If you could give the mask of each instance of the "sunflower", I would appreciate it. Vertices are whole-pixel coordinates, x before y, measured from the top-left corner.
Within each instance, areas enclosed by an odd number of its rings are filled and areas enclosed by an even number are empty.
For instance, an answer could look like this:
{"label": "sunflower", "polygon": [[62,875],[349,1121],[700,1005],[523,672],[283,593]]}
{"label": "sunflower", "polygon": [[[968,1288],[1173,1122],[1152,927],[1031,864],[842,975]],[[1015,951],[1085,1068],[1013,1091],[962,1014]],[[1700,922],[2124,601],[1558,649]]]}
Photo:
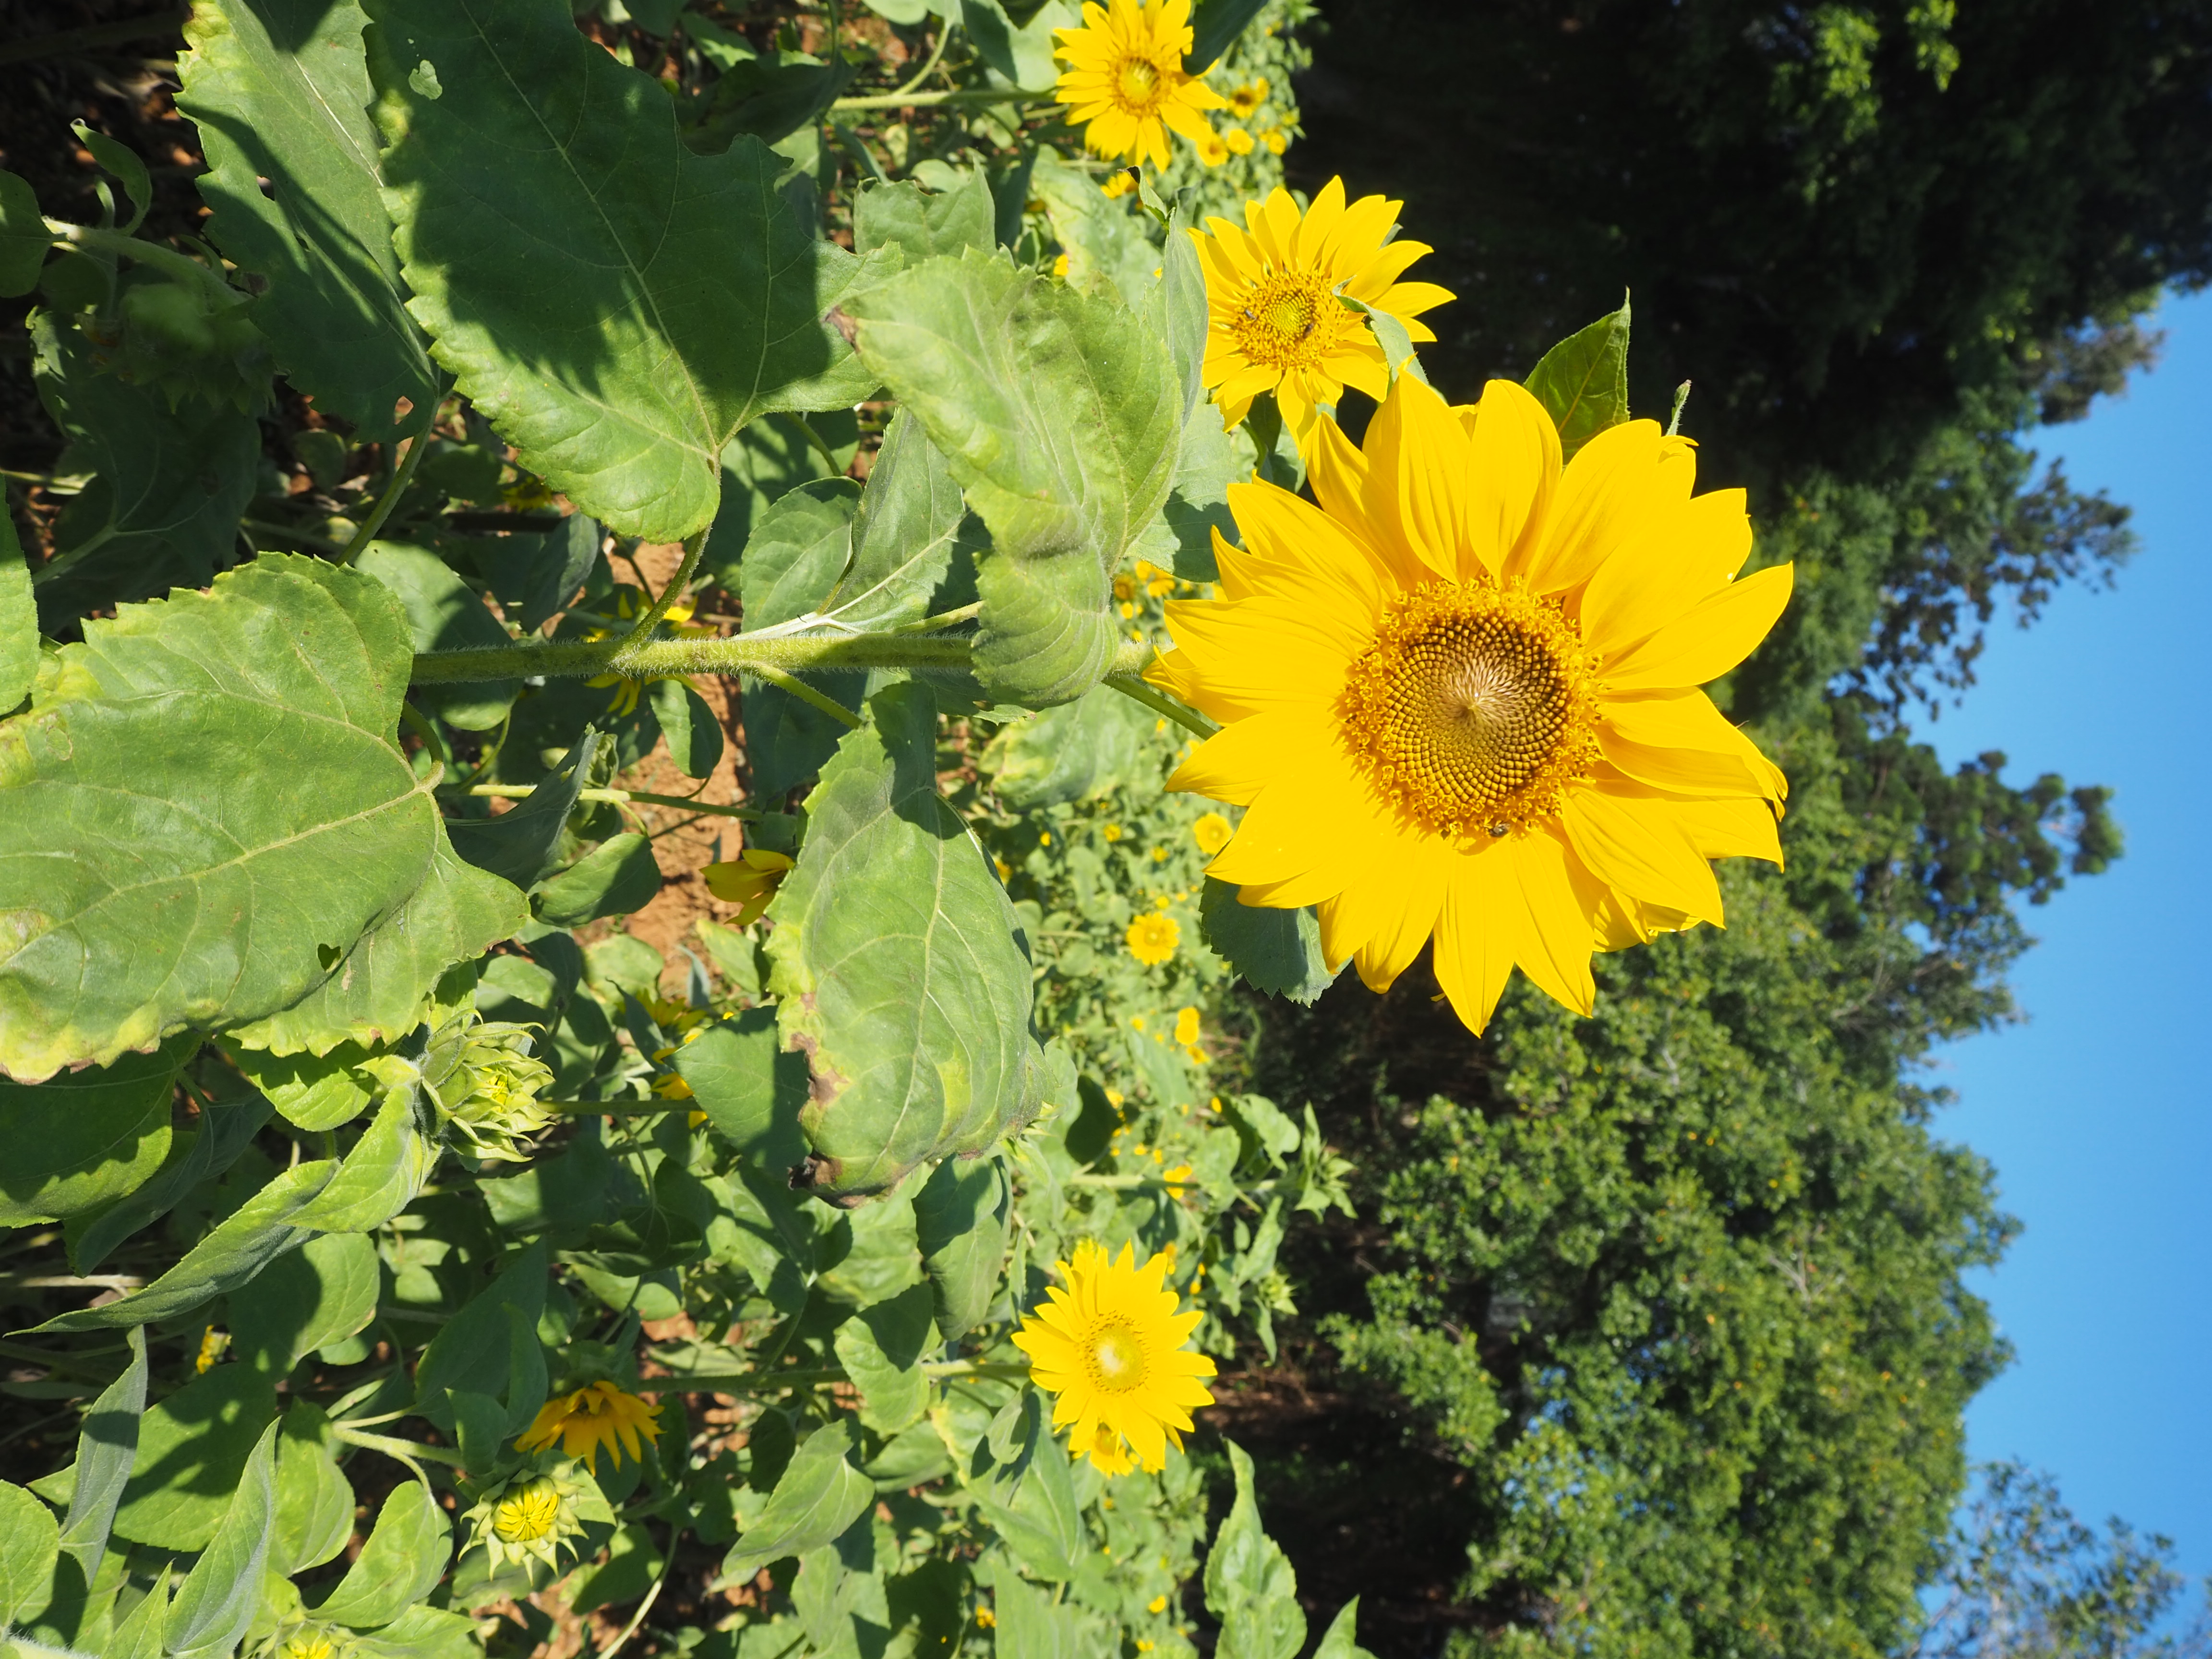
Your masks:
{"label": "sunflower", "polygon": [[1219,812],[1209,811],[1201,815],[1193,824],[1193,836],[1200,851],[1209,857],[1218,854],[1229,842],[1234,833],[1234,828],[1227,818]]}
{"label": "sunflower", "polygon": [[1158,966],[1173,958],[1180,942],[1180,927],[1175,918],[1155,911],[1141,914],[1132,921],[1125,934],[1125,942],[1132,956],[1146,966]]}
{"label": "sunflower", "polygon": [[594,1472],[598,1452],[604,1444],[617,1467],[625,1453],[635,1461],[643,1462],[641,1437],[656,1443],[660,1431],[653,1406],[608,1382],[601,1381],[547,1401],[528,1429],[515,1442],[519,1450],[550,1449],[558,1443],[565,1457],[581,1460]]}
{"label": "sunflower", "polygon": [[1429,246],[1407,240],[1387,240],[1401,204],[1376,195],[1346,204],[1342,180],[1333,178],[1303,215],[1288,192],[1279,187],[1263,202],[1247,204],[1243,230],[1218,217],[1209,219],[1207,234],[1194,230],[1205,271],[1211,325],[1201,380],[1213,392],[1228,429],[1242,422],[1255,396],[1273,391],[1302,447],[1318,416],[1316,405],[1334,404],[1347,383],[1380,400],[1389,389],[1390,367],[1364,316],[1343,303],[1346,296],[1397,319],[1414,343],[1436,338],[1418,315],[1455,296],[1436,284],[1397,280]]}
{"label": "sunflower", "polygon": [[575,1472],[573,1463],[562,1462],[548,1473],[526,1469],[483,1492],[462,1520],[470,1547],[483,1547],[495,1571],[509,1564],[523,1565],[534,1559],[553,1572],[560,1570],[562,1554],[577,1555],[587,1522],[613,1523],[613,1514],[594,1483]]}
{"label": "sunflower", "polygon": [[1175,773],[1170,786],[1248,807],[1234,841],[1208,866],[1249,905],[1318,908],[1328,962],[1353,959],[1371,989],[1387,989],[1433,934],[1436,975],[1463,1021],[1482,1030],[1515,963],[1559,1002],[1587,1014],[1595,997],[1589,956],[1723,916],[1711,859],[1741,855],[1782,862],[1775,819],[1787,786],[1779,770],[1695,688],[1735,667],[1769,632],[1791,592],[1790,566],[1734,580],[1752,544],[1741,490],[1692,495],[1693,447],[1645,420],[1618,425],[1590,441],[1563,471],[1553,420],[1522,387],[1492,381],[1478,406],[1454,410],[1410,375],[1398,379],[1370,427],[1363,453],[1328,422],[1317,428],[1310,474],[1319,507],[1264,483],[1230,487],[1245,552],[1216,540],[1224,599],[1166,607],[1176,647],[1153,664],[1151,679],[1225,724]]}
{"label": "sunflower", "polygon": [[1217,140],[1202,111],[1229,106],[1205,82],[1185,72],[1182,62],[1193,42],[1190,0],[1109,0],[1103,5],[1085,0],[1081,27],[1055,29],[1056,54],[1070,66],[1056,81],[1055,101],[1073,106],[1068,118],[1083,126],[1085,148],[1109,159],[1127,158],[1165,168],[1172,159],[1166,132],[1170,128],[1197,143]]}
{"label": "sunflower", "polygon": [[1072,1261],[1056,1264],[1067,1288],[1051,1290],[1048,1304],[1031,1311],[1012,1340],[1032,1361],[1031,1380],[1054,1396],[1053,1427],[1071,1426],[1070,1451],[1109,1475],[1127,1473],[1133,1463],[1153,1474],[1164,1468],[1168,1443],[1182,1448],[1181,1432],[1192,1427],[1188,1409],[1213,1403],[1201,1380],[1215,1374],[1214,1362],[1182,1346],[1203,1316],[1199,1310],[1178,1311],[1179,1297],[1164,1283],[1174,1257],[1164,1250],[1136,1267],[1131,1244],[1113,1260],[1093,1240],[1079,1243]]}
{"label": "sunflower", "polygon": [[717,898],[741,906],[734,924],[742,928],[759,919],[795,862],[790,856],[766,849],[748,848],[734,860],[707,865],[702,871],[710,892]]}

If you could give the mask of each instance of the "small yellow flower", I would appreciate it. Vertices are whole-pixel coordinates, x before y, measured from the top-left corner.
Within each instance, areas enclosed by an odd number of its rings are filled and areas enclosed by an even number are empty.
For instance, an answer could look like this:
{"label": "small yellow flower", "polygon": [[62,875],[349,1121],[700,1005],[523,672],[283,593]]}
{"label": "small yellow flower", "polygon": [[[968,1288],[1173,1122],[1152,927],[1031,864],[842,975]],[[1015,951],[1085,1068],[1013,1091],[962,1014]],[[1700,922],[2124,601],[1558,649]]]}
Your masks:
{"label": "small yellow flower", "polygon": [[993,863],[995,873],[1002,884],[1009,881],[1012,872],[1011,866],[1004,859],[994,855]]}
{"label": "small yellow flower", "polygon": [[337,1659],[341,1650],[339,1644],[346,1640],[349,1633],[337,1627],[322,1625],[313,1625],[299,1629],[289,1635],[275,1648],[276,1659]]}
{"label": "small yellow flower", "polygon": [[1229,158],[1231,151],[1226,141],[1210,131],[1197,145],[1197,154],[1201,163],[1207,167],[1214,167],[1223,165]]}
{"label": "small yellow flower", "polygon": [[1186,1162],[1164,1170],[1161,1178],[1166,1184],[1176,1185],[1191,1182],[1193,1174],[1193,1166]]}
{"label": "small yellow flower", "polygon": [[1237,88],[1230,94],[1229,107],[1239,120],[1247,119],[1265,101],[1270,85],[1265,77],[1260,77]]}
{"label": "small yellow flower", "polygon": [[1200,817],[1193,825],[1193,836],[1202,854],[1210,858],[1218,854],[1232,839],[1234,830],[1229,820],[1220,812],[1209,811]]}
{"label": "small yellow flower", "polygon": [[659,1097],[668,1100],[690,1100],[695,1096],[690,1085],[679,1075],[669,1073],[656,1079],[651,1086],[651,1091]]}
{"label": "small yellow flower", "polygon": [[1279,156],[1284,154],[1287,145],[1285,136],[1279,128],[1269,128],[1259,134],[1259,143],[1272,155]]}
{"label": "small yellow flower", "polygon": [[1083,127],[1085,145],[1095,154],[1168,167],[1172,158],[1166,134],[1170,128],[1194,143],[1218,142],[1202,111],[1227,107],[1225,100],[1183,69],[1183,57],[1193,43],[1190,0],[1085,0],[1081,27],[1054,30],[1056,55],[1069,66],[1056,82],[1055,101],[1073,106],[1067,119]]}
{"label": "small yellow flower", "polygon": [[1163,964],[1173,957],[1180,943],[1180,926],[1173,917],[1157,912],[1140,915],[1129,925],[1125,939],[1129,951],[1142,963],[1148,966]]}
{"label": "small yellow flower", "polygon": [[1186,1047],[1196,1044],[1200,1030],[1200,1015],[1194,1006],[1186,1006],[1178,1011],[1175,1029],[1175,1041],[1180,1045]]}
{"label": "small yellow flower", "polygon": [[1109,174],[1102,185],[1103,191],[1109,198],[1116,199],[1136,190],[1139,182],[1139,170],[1133,167],[1119,168]]}
{"label": "small yellow flower", "polygon": [[1117,842],[1122,836],[1122,830],[1119,824],[1110,823],[1103,826],[1102,832],[1103,838],[1109,842]]}
{"label": "small yellow flower", "polygon": [[687,1003],[656,995],[647,998],[642,1005],[658,1026],[665,1032],[681,1035],[687,1038],[713,1018],[708,1012],[694,1008]]}
{"label": "small yellow flower", "polygon": [[196,1374],[204,1374],[212,1367],[228,1345],[230,1340],[228,1333],[210,1325],[205,1327],[195,1364]]}
{"label": "small yellow flower", "polygon": [[1231,126],[1222,134],[1223,141],[1231,153],[1239,155],[1249,155],[1255,148],[1255,138],[1249,131],[1240,126]]}
{"label": "small yellow flower", "polygon": [[515,1443],[519,1450],[549,1449],[559,1442],[566,1456],[582,1459],[587,1468],[594,1468],[599,1447],[606,1447],[617,1468],[623,1455],[642,1462],[641,1439],[656,1442],[660,1430],[653,1406],[603,1380],[549,1400]]}
{"label": "small yellow flower", "polygon": [[741,906],[734,924],[743,928],[760,918],[785,877],[794,866],[794,860],[783,854],[761,848],[746,848],[737,860],[707,865],[702,872],[710,892],[717,898]]}
{"label": "small yellow flower", "polygon": [[1141,559],[1136,565],[1136,578],[1144,583],[1146,593],[1153,597],[1159,597],[1172,592],[1177,582],[1173,574]]}
{"label": "small yellow flower", "polygon": [[1211,331],[1200,374],[1231,429],[1242,422],[1256,396],[1272,391],[1299,443],[1308,442],[1321,405],[1334,405],[1346,384],[1380,401],[1389,390],[1391,367],[1365,316],[1341,303],[1346,296],[1395,319],[1415,343],[1435,339],[1419,315],[1454,296],[1436,284],[1398,280],[1430,248],[1424,243],[1391,236],[1400,204],[1376,194],[1347,204],[1342,180],[1332,179],[1303,214],[1287,191],[1279,187],[1263,202],[1247,203],[1244,228],[1211,217],[1206,234],[1193,230],[1206,271]]}
{"label": "small yellow flower", "polygon": [[1069,255],[1064,252],[1055,258],[1051,273],[1055,278],[1065,279],[1068,275],[1071,263]]}
{"label": "small yellow flower", "polygon": [[979,1628],[988,1630],[995,1628],[996,1622],[994,1612],[989,1607],[978,1607],[975,1613],[975,1620]]}
{"label": "small yellow flower", "polygon": [[1178,1294],[1164,1282],[1174,1259],[1164,1251],[1136,1266],[1131,1244],[1113,1259],[1092,1240],[1079,1243],[1072,1261],[1055,1264],[1067,1287],[1051,1290],[1048,1303],[1030,1311],[1012,1340],[1032,1361],[1031,1380],[1054,1396],[1054,1428],[1069,1427],[1071,1451],[1108,1475],[1127,1472],[1134,1464],[1152,1474],[1164,1469],[1169,1444],[1182,1449],[1182,1432],[1192,1428],[1189,1409],[1211,1404],[1213,1397],[1200,1380],[1216,1374],[1212,1360],[1183,1347],[1203,1316],[1197,1310],[1180,1311]]}
{"label": "small yellow flower", "polygon": [[1210,1059],[1202,1049],[1194,1044],[1187,1047],[1184,1051],[1185,1056],[1194,1066],[1203,1066],[1210,1063]]}
{"label": "small yellow flower", "polygon": [[1157,846],[1151,849],[1151,857],[1155,863],[1164,863],[1170,855],[1169,849],[1164,846]]}

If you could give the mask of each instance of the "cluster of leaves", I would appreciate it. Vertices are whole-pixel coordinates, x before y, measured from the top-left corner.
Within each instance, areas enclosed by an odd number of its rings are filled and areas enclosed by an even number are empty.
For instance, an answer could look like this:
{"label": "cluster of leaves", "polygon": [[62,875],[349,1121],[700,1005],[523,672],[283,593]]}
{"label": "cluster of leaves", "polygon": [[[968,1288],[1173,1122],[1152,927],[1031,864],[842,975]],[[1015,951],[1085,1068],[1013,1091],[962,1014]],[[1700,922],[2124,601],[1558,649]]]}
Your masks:
{"label": "cluster of leaves", "polygon": [[[1287,1226],[1346,1199],[1315,1121],[1209,1085],[1218,989],[1189,805],[1159,795],[1184,732],[1103,682],[1158,626],[1160,588],[1207,578],[1227,481],[1289,460],[1224,435],[1198,393],[1204,295],[1187,237],[1198,195],[1116,197],[1038,104],[1070,7],[879,5],[868,19],[726,8],[202,0],[186,27],[179,98],[205,152],[206,242],[155,240],[143,159],[88,127],[76,134],[105,172],[99,223],[50,220],[23,179],[0,174],[0,289],[34,294],[38,389],[64,447],[0,544],[0,1181],[15,1395],[60,1407],[16,1441],[0,1498],[0,1628],[19,1653],[392,1657],[529,1651],[581,1619],[602,1644],[704,1654],[1188,1651],[1203,1618],[1224,1650],[1292,1659],[1308,1634],[1288,1565],[1261,1529],[1244,1461],[1199,1582],[1206,1492],[1191,1461],[1110,1480],[1069,1457],[1009,1335],[1079,1240],[1170,1255],[1214,1352],[1273,1343]],[[621,927],[663,890],[655,838],[704,814],[787,870],[763,922],[697,927],[673,958]],[[761,673],[743,700],[744,805],[635,787],[648,765],[704,783],[729,764],[722,722],[678,661],[611,665],[635,647]],[[1212,1],[1200,27],[1294,131],[1285,24],[1304,9]],[[657,1395],[641,1443],[574,1457],[586,1390]],[[1184,924],[1170,966],[1141,963],[1118,934],[1141,906]],[[1127,826],[1120,863],[1075,858],[1075,821]],[[1249,946],[1310,972],[1310,921]],[[817,672],[801,653],[859,640],[878,655]],[[648,544],[684,543],[676,580],[648,580]],[[1256,192],[1279,176],[1261,145],[1233,173]],[[1357,1659],[1346,1607],[1320,1651]]]}

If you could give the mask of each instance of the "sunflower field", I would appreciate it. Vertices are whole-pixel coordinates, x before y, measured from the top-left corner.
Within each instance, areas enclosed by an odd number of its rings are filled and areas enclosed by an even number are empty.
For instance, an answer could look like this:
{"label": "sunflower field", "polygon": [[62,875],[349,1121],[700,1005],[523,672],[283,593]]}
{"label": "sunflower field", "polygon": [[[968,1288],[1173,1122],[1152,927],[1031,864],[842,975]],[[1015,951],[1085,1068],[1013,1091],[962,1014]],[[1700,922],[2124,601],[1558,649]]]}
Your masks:
{"label": "sunflower field", "polygon": [[1313,1004],[1346,967],[1381,994],[1425,955],[1467,1045],[1518,997],[1588,1016],[1601,996],[1593,962],[1724,921],[1720,863],[1781,860],[1786,775],[1707,696],[1783,617],[1793,568],[1754,548],[1742,490],[1700,489],[1683,405],[1631,414],[1626,304],[1553,346],[1525,379],[1432,387],[1420,355],[1452,294],[1420,274],[1430,235],[1384,196],[1284,188],[1303,1],[193,0],[173,77],[179,149],[149,155],[79,122],[98,211],[83,216],[0,172],[0,293],[25,306],[38,399],[63,445],[50,471],[14,474],[0,544],[0,1210],[10,1408],[0,1503],[0,1647],[18,1655],[353,1659],[537,1654],[1358,1656],[1357,1598],[1312,1617],[1234,1439],[1194,1440],[1224,1366],[1276,1349],[1297,1302],[1281,1253],[1352,1199],[1312,1108],[1251,1091],[1251,1007]]}

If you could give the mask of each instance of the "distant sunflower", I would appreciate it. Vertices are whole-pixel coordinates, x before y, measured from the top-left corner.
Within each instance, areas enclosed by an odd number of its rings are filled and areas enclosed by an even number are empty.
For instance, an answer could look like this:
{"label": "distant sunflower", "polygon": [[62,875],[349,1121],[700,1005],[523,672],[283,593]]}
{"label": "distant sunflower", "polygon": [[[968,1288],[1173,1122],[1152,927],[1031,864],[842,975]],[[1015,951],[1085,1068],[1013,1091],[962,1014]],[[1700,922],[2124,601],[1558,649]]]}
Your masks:
{"label": "distant sunflower", "polygon": [[1180,927],[1175,918],[1156,911],[1139,915],[1126,931],[1125,942],[1131,954],[1147,967],[1162,964],[1173,957],[1180,944]]}
{"label": "distant sunflower", "polygon": [[1324,421],[1310,454],[1318,507],[1267,483],[1231,485],[1230,501],[1247,550],[1216,539],[1223,599],[1167,605],[1176,648],[1154,663],[1150,678],[1225,725],[1181,766],[1170,786],[1248,807],[1234,840],[1208,866],[1255,906],[1317,906],[1328,963],[1353,959],[1369,987],[1385,990],[1433,935],[1435,974],[1466,1024],[1482,1030],[1514,964],[1559,1002],[1587,1014],[1595,999],[1589,956],[1723,916],[1711,859],[1747,855],[1781,864],[1776,818],[1787,786],[1779,770],[1695,688],[1729,671],[1761,641],[1792,588],[1788,565],[1734,580],[1752,544],[1741,489],[1692,495],[1693,448],[1645,420],[1618,425],[1590,441],[1563,471],[1553,420],[1522,386],[1492,381],[1478,406],[1456,409],[1407,375],[1392,386],[1358,450]]}
{"label": "distant sunflower", "polygon": [[1164,1468],[1168,1445],[1182,1449],[1181,1433],[1192,1428],[1189,1409],[1213,1403],[1201,1379],[1215,1375],[1214,1362],[1182,1346],[1202,1318],[1200,1310],[1178,1311],[1179,1297],[1164,1281],[1174,1256],[1164,1250],[1138,1267],[1130,1244],[1114,1259],[1092,1240],[1078,1243],[1073,1261],[1056,1264],[1067,1286],[1051,1290],[1048,1302],[1030,1313],[1012,1340],[1032,1361],[1031,1380],[1054,1396],[1053,1427],[1071,1427],[1070,1450],[1108,1474],[1126,1474],[1133,1463],[1153,1474]]}
{"label": "distant sunflower", "polygon": [[525,1451],[560,1446],[563,1455],[582,1461],[593,1470],[599,1449],[604,1445],[617,1467],[625,1453],[634,1461],[643,1461],[642,1441],[657,1441],[660,1428],[651,1404],[603,1380],[549,1400],[515,1445]]}
{"label": "distant sunflower", "polygon": [[1172,160],[1166,133],[1170,128],[1196,143],[1218,143],[1202,111],[1228,107],[1227,101],[1182,67],[1193,40],[1190,0],[1109,0],[1105,5],[1085,0],[1081,27],[1055,29],[1056,55],[1070,66],[1056,81],[1055,101],[1073,106],[1067,119],[1083,127],[1085,148],[1106,158],[1147,161],[1164,169]]}
{"label": "distant sunflower", "polygon": [[1455,295],[1436,284],[1397,280],[1430,247],[1409,240],[1387,240],[1401,204],[1376,195],[1347,204],[1341,179],[1332,179],[1303,214],[1287,191],[1279,187],[1263,202],[1247,204],[1244,229],[1219,218],[1209,219],[1207,234],[1194,229],[1205,272],[1211,326],[1201,374],[1231,429],[1241,422],[1261,392],[1274,392],[1286,422],[1302,443],[1319,416],[1316,405],[1334,404],[1347,384],[1380,400],[1389,389],[1390,368],[1365,316],[1342,303],[1345,296],[1396,318],[1415,343],[1436,338],[1418,316]]}
{"label": "distant sunflower", "polygon": [[761,916],[796,861],[787,855],[763,848],[744,848],[737,860],[706,865],[702,871],[709,890],[716,898],[741,906],[734,925],[746,927]]}

